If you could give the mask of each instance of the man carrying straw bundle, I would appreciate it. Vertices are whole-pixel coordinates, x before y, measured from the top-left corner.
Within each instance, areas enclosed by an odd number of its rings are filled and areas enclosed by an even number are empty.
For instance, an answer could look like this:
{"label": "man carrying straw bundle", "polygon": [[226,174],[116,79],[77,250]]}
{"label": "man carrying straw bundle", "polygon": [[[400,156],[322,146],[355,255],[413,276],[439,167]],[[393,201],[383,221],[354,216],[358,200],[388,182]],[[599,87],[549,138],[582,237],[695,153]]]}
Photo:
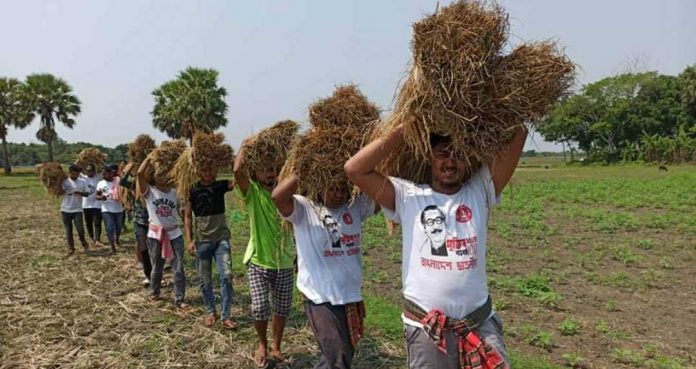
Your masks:
{"label": "man carrying straw bundle", "polygon": [[[184,228],[186,237],[189,241],[188,248],[189,253],[198,258],[197,264],[203,302],[207,311],[202,323],[210,328],[216,320],[216,307],[212,279],[212,267],[214,259],[219,274],[221,297],[221,316],[222,324],[225,329],[235,329],[238,325],[230,316],[233,297],[231,262],[230,232],[225,215],[225,194],[234,189],[234,181],[216,179],[218,168],[230,167],[234,152],[229,145],[223,144],[224,136],[220,133],[212,134],[196,133],[193,138],[193,144],[179,159],[172,173],[175,177],[178,185],[187,184],[179,191],[186,191],[184,213]],[[188,181],[196,177],[198,180],[191,188]]]}
{"label": "man carrying straw bundle", "polygon": [[[509,368],[500,318],[492,309],[485,270],[487,231],[490,209],[498,203],[499,196],[515,171],[527,134],[525,123],[534,121],[545,113],[550,105],[564,94],[572,83],[574,66],[552,43],[521,45],[508,55],[502,54],[508,31],[508,16],[500,7],[482,0],[459,0],[414,25],[414,61],[411,72],[398,97],[393,115],[385,124],[383,134],[346,162],[345,169],[352,182],[380,204],[388,218],[402,224],[402,255],[403,313],[410,368]],[[376,168],[404,178],[386,176]]]}
{"label": "man carrying straw bundle", "polygon": [[338,180],[326,189],[321,201],[315,202],[303,196],[295,194],[298,187],[298,178],[293,175],[281,182],[273,192],[273,199],[284,218],[293,224],[298,256],[298,274],[297,287],[305,298],[304,306],[306,315],[320,348],[321,356],[314,368],[350,368],[356,346],[363,333],[363,322],[365,310],[361,295],[362,277],[362,260],[361,243],[362,223],[375,212],[375,203],[363,194],[350,204],[350,188],[345,180]]}
{"label": "man carrying straw bundle", "polygon": [[[281,343],[287,317],[292,306],[293,272],[292,237],[287,230],[283,229],[271,193],[276,186],[280,169],[285,159],[280,162],[268,159],[259,161],[254,167],[250,168],[247,162],[247,150],[252,151],[252,145],[267,144],[276,148],[275,153],[283,153],[288,149],[281,144],[290,141],[297,129],[297,124],[279,133],[277,140],[258,141],[264,137],[264,130],[256,136],[256,140],[245,140],[234,162],[234,174],[238,187],[238,194],[243,200],[250,219],[250,238],[243,261],[247,268],[251,299],[251,314],[259,341],[259,346],[254,357],[255,364],[261,368],[267,366],[268,344],[267,333],[268,323],[271,313],[271,303],[273,307],[271,326],[273,338],[270,354],[274,359],[280,361],[285,360],[281,351]],[[265,131],[273,136],[272,128]],[[269,292],[272,298],[269,303]]]}
{"label": "man carrying straw bundle", "polygon": [[304,297],[304,310],[320,349],[321,357],[314,367],[318,369],[350,368],[357,345],[363,334],[363,325],[365,310],[361,293],[363,269],[362,264],[362,223],[376,212],[375,203],[365,195],[352,196],[352,188],[343,170],[344,161],[360,149],[362,137],[370,127],[370,123],[379,118],[379,110],[362,95],[355,85],[338,87],[331,97],[317,101],[310,108],[311,131],[297,140],[282,174],[288,174],[273,192],[273,199],[281,215],[293,225],[298,258],[298,270],[297,287]]}
{"label": "man carrying straw bundle", "polygon": [[85,236],[83,227],[82,198],[89,195],[86,182],[80,176],[81,168],[76,164],[69,166],[69,174],[62,184],[62,193],[61,208],[62,221],[64,226],[68,249],[66,257],[72,256],[75,252],[73,231],[74,224],[80,240],[85,252],[89,249]]}
{"label": "man carrying straw bundle", "polygon": [[[184,242],[183,235],[179,226],[179,200],[167,170],[163,170],[167,163],[153,163],[153,155],[158,151],[154,152],[144,160],[137,171],[137,186],[145,201],[149,217],[147,244],[152,266],[152,271],[150,276],[151,300],[156,301],[160,300],[161,284],[165,260],[171,260],[174,277],[174,302],[177,308],[183,310],[190,306],[184,302],[186,282],[184,267]],[[168,151],[165,155],[172,157],[177,148],[164,143],[158,150]],[[149,184],[151,171],[154,171],[154,185]],[[154,166],[159,166],[160,170],[152,170]]]}
{"label": "man carrying straw bundle", "polygon": [[136,252],[136,260],[141,264],[143,273],[146,278],[140,283],[144,286],[149,286],[150,282],[150,278],[152,271],[152,265],[147,245],[147,236],[149,224],[149,215],[143,199],[135,197],[135,181],[132,173],[135,169],[133,163],[127,165],[123,170],[122,176],[119,183],[121,187],[126,188],[131,192],[131,196],[133,203],[133,218],[134,234],[136,241],[135,254]]}
{"label": "man carrying straw bundle", "polygon": [[102,207],[101,201],[96,198],[97,194],[96,193],[97,186],[102,177],[96,173],[96,168],[94,164],[88,164],[85,171],[87,173],[81,177],[86,183],[88,195],[82,198],[82,203],[84,218],[88,234],[94,247],[100,247],[104,246],[101,242],[102,224],[101,205]]}
{"label": "man carrying straw bundle", "polygon": [[119,200],[118,188],[119,186],[117,178],[118,166],[111,164],[105,167],[102,173],[102,180],[98,182],[96,193],[96,199],[102,202],[101,207],[102,217],[104,221],[108,240],[110,244],[112,253],[115,253],[120,246],[120,237],[122,229],[123,217],[123,207]]}

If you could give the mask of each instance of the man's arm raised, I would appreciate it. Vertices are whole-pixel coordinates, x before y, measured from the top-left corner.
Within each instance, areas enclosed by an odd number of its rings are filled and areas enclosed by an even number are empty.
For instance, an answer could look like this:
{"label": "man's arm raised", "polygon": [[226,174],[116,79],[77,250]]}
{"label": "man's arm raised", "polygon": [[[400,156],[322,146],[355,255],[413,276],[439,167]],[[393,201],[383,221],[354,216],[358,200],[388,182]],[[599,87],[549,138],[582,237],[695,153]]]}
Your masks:
{"label": "man's arm raised", "polygon": [[518,162],[523,150],[527,135],[527,129],[522,126],[517,128],[514,138],[510,143],[507,148],[497,155],[493,162],[488,165],[491,173],[495,189],[496,195],[499,195],[510,180],[517,166]]}
{"label": "man's arm raised", "polygon": [[282,216],[288,217],[294,212],[294,205],[293,196],[297,190],[298,186],[298,181],[297,176],[293,175],[280,182],[272,192],[272,198]]}
{"label": "man's arm raised", "polygon": [[383,208],[390,210],[395,210],[395,190],[393,185],[386,176],[376,171],[376,167],[394,151],[403,140],[403,126],[398,126],[386,135],[375,140],[363,148],[346,162],[344,166],[345,171],[349,179],[378,204]]}
{"label": "man's arm raised", "polygon": [[250,184],[249,179],[244,169],[245,153],[245,146],[246,140],[242,144],[240,149],[235,158],[233,169],[234,178],[236,183],[239,187],[242,193],[246,194]]}

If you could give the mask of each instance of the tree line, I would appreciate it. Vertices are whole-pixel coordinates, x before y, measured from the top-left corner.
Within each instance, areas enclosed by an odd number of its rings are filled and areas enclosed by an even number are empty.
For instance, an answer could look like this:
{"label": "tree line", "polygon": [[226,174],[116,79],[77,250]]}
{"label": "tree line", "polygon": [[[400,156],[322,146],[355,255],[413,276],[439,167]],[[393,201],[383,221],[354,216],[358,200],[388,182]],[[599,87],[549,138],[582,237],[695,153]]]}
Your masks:
{"label": "tree line", "polygon": [[687,68],[678,76],[663,75],[656,72],[626,73],[610,77],[585,85],[576,92],[556,104],[538,125],[537,130],[548,141],[560,143],[570,150],[571,158],[581,150],[589,161],[601,161],[608,162],[641,160],[651,162],[679,163],[696,161],[696,64]]}
{"label": "tree line", "polygon": [[[83,148],[96,147],[108,154],[112,161],[125,158],[124,144],[111,149],[102,146],[80,143],[68,145],[59,138],[56,132],[56,124],[60,123],[71,130],[76,124],[76,117],[81,113],[81,101],[73,92],[72,88],[65,80],[48,73],[28,75],[24,81],[10,77],[0,77],[0,138],[2,142],[2,163],[6,174],[10,174],[10,165],[30,165],[46,161],[72,162],[76,154]],[[228,124],[225,115],[228,109],[225,100],[227,92],[217,81],[219,73],[215,70],[189,67],[178,74],[177,78],[163,84],[152,92],[155,102],[151,113],[153,126],[173,138],[185,138],[191,140],[195,131],[213,131]],[[46,145],[9,144],[7,138],[10,128],[25,129],[35,121],[39,121],[36,137]],[[39,152],[43,146],[46,150],[46,155]]]}

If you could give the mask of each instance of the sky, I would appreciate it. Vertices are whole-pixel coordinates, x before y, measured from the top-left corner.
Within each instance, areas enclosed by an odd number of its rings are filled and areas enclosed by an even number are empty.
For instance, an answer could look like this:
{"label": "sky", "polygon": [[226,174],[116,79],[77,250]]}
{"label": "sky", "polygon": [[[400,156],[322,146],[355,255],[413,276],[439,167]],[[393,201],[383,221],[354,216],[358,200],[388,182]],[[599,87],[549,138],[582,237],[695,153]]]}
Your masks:
{"label": "sky", "polygon": [[[150,115],[154,102],[151,92],[189,66],[213,68],[220,72],[219,83],[227,89],[228,123],[222,130],[235,149],[245,137],[278,121],[288,119],[306,122],[309,103],[330,95],[336,85],[354,83],[388,114],[399,83],[410,61],[411,24],[435,10],[436,0],[366,0],[344,1],[310,0],[277,1],[249,0],[62,0],[0,1],[0,75],[22,79],[32,73],[51,73],[66,80],[82,102],[82,111],[73,130],[57,124],[58,136],[69,142],[82,141],[111,146],[131,141],[138,133],[149,133],[158,141],[167,137],[152,127]],[[678,75],[686,66],[696,63],[696,0],[500,0],[510,15],[512,45],[525,41],[555,39],[579,66],[578,84],[584,84],[627,70],[655,70],[665,74]],[[37,121],[25,130],[11,130],[8,137],[11,142],[38,142],[34,135],[39,125]],[[527,140],[526,149],[559,151],[561,146],[546,142],[536,133]]]}

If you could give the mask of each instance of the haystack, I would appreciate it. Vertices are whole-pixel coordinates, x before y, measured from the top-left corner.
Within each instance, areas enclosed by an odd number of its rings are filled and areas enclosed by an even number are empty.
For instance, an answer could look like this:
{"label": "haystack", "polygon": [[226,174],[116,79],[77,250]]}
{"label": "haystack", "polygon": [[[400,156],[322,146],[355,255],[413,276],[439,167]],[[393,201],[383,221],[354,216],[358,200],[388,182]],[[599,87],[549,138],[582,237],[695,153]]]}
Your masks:
{"label": "haystack", "polygon": [[149,155],[151,160],[153,171],[152,175],[156,177],[163,177],[167,178],[169,182],[173,184],[174,179],[170,174],[176,162],[186,149],[186,145],[184,141],[180,140],[173,140],[171,141],[164,141],[154,150]]}
{"label": "haystack", "polygon": [[501,7],[485,0],[459,0],[415,24],[412,46],[414,56],[412,66],[398,94],[394,112],[381,129],[382,133],[402,124],[407,148],[394,155],[386,166],[386,173],[421,182],[429,182],[423,170],[431,154],[429,140],[431,133],[450,137],[455,154],[468,159],[473,167],[479,163],[488,162],[508,144],[517,128],[534,122],[546,113],[551,105],[565,95],[574,82],[574,64],[551,42],[521,45],[508,55],[503,54],[509,31],[508,15]]}
{"label": "haystack", "polygon": [[149,135],[145,134],[139,134],[132,143],[129,144],[127,155],[128,157],[128,161],[133,164],[133,168],[136,172],[140,164],[145,160],[145,159],[156,147],[155,141]]}
{"label": "haystack", "polygon": [[[293,146],[289,157],[281,174],[282,179],[291,173],[299,177],[299,185],[298,192],[315,201],[320,201],[324,191],[334,183],[339,182],[351,187],[343,168],[347,160],[361,149],[374,127],[379,118],[379,110],[354,86],[338,87],[332,96],[314,103],[310,108],[310,121],[312,126],[308,132],[297,140]],[[357,189],[353,189],[353,195],[357,194]]]}
{"label": "haystack", "polygon": [[367,124],[372,122],[379,117],[380,112],[378,107],[369,101],[361,92],[356,85],[347,85],[343,86],[338,86],[330,97],[317,101],[309,107],[309,119],[311,126],[316,128],[349,127],[359,128]]}
{"label": "haystack", "polygon": [[188,201],[189,191],[192,187],[199,179],[199,174],[206,169],[212,169],[217,170],[230,167],[233,162],[234,153],[231,146],[223,143],[225,138],[223,133],[209,133],[197,132],[193,138],[193,146],[186,149],[176,162],[172,171],[171,175],[176,183],[178,196],[184,201]]}
{"label": "haystack", "polygon": [[37,168],[40,180],[48,193],[55,196],[61,196],[63,191],[63,183],[67,176],[60,163],[55,161],[51,162],[47,162],[40,165]]}
{"label": "haystack", "polygon": [[80,166],[84,170],[87,165],[93,165],[97,168],[101,168],[106,163],[107,159],[107,155],[96,148],[87,148],[80,151],[77,156],[75,163]]}
{"label": "haystack", "polygon": [[299,124],[291,120],[285,120],[276,123],[272,126],[263,130],[248,139],[242,144],[244,148],[244,170],[251,179],[257,170],[262,170],[266,168],[281,168],[284,164],[287,158],[289,150],[293,142],[297,137],[297,133],[299,129]]}

